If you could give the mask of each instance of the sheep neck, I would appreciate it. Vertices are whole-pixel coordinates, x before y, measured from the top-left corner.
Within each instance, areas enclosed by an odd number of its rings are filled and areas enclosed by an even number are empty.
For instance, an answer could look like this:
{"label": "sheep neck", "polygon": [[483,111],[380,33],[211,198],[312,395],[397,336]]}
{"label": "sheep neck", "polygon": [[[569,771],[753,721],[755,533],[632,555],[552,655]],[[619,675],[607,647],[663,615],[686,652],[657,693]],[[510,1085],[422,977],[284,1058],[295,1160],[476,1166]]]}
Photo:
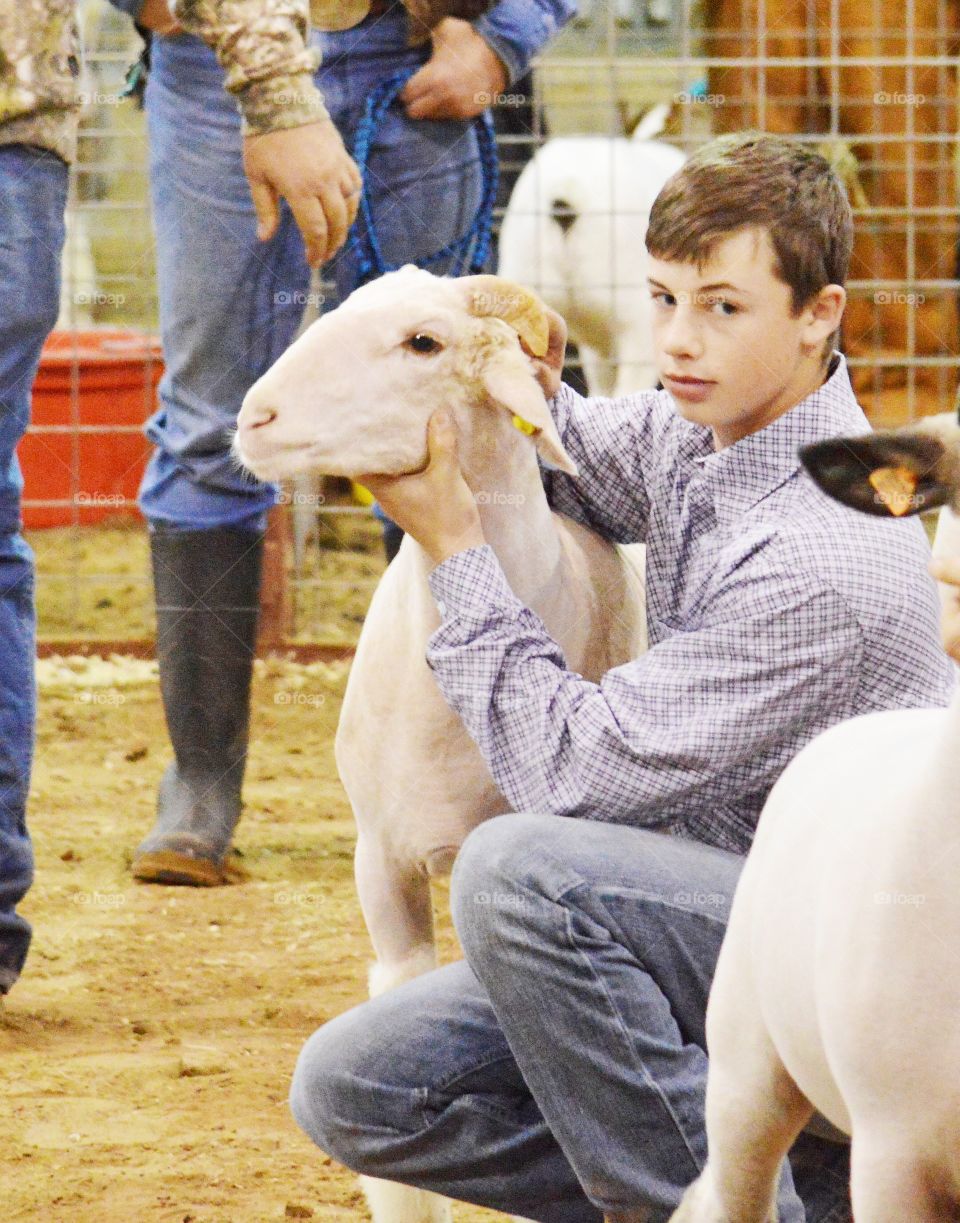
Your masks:
{"label": "sheep neck", "polygon": [[496,554],[515,594],[529,605],[534,605],[555,579],[561,559],[561,546],[543,487],[533,440],[513,427],[509,412],[486,403],[478,408],[466,408],[457,413],[460,461],[466,482],[475,495],[485,537]]}

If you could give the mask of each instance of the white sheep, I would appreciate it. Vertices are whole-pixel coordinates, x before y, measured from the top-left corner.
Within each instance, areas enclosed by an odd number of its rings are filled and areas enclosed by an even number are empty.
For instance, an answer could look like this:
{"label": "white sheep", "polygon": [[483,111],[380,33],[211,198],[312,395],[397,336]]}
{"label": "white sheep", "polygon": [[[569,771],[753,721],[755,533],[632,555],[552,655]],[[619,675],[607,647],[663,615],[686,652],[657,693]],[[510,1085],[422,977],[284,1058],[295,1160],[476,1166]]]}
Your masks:
{"label": "white sheep", "polygon": [[[771,791],[737,889],[711,992],[706,1027],[710,1064],[706,1101],[709,1163],[673,1216],[675,1223],[761,1223],[775,1218],[775,1194],[782,1159],[815,1110],[852,1140],[852,1207],[857,1223],[927,1223],[960,1218],[960,1033],[960,900],[957,853],[960,842],[960,695],[948,707],[871,713],[828,729],[795,757]],[[960,509],[960,430],[952,417],[938,417],[911,433],[876,434],[811,446],[801,453],[818,484],[846,504],[873,513],[907,513],[948,501]],[[935,550],[960,558],[960,526],[946,509]]]}
{"label": "white sheep", "polygon": [[[617,549],[572,520],[550,512],[536,456],[574,473],[522,345],[541,355],[547,347],[547,321],[541,304],[529,292],[493,276],[443,279],[407,266],[355,291],[341,306],[313,323],[248,393],[238,419],[237,454],[253,473],[271,481],[306,471],[353,477],[372,472],[398,474],[424,467],[428,418],[442,404],[452,410],[465,479],[477,498],[483,529],[517,595],[539,614],[562,648],[569,667],[593,681],[645,649],[643,583],[636,549]],[[426,580],[432,564],[417,542],[407,536],[376,590],[365,621],[347,686],[335,746],[337,765],[357,822],[356,879],[361,905],[376,955],[369,982],[373,996],[433,967],[436,963],[429,878],[449,871],[460,844],[479,822],[508,809],[477,748],[444,700],[425,661],[426,643],[441,622]],[[439,1198],[394,1186],[365,1183],[375,1217],[380,1223],[444,1220],[448,1207]]]}
{"label": "white sheep", "polygon": [[502,276],[529,286],[565,318],[578,349],[591,395],[621,395],[656,385],[657,376],[651,337],[651,302],[647,281],[647,257],[644,241],[650,209],[663,184],[681,167],[685,155],[672,145],[648,138],[660,130],[667,107],[658,107],[638,127],[632,137],[566,136],[548,140],[522,171],[506,208],[499,240],[499,271]]}

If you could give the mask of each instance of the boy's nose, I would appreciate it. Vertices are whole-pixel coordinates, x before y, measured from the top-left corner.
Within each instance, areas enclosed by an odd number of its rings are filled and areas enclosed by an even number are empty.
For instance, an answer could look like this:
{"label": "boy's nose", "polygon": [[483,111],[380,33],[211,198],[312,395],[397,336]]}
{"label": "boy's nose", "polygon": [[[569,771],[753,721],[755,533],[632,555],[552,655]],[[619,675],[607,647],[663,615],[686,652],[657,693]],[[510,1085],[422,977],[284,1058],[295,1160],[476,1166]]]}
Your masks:
{"label": "boy's nose", "polygon": [[702,351],[702,342],[699,329],[684,309],[678,308],[669,321],[665,324],[661,339],[664,352],[670,357],[698,357]]}

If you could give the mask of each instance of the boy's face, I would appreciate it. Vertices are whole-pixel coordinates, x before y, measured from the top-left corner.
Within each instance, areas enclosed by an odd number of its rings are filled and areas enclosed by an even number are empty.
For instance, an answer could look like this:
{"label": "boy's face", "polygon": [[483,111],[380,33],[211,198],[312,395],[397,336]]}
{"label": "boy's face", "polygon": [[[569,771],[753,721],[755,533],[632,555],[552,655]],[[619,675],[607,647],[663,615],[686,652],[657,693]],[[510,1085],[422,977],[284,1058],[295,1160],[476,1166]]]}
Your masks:
{"label": "boy's face", "polygon": [[713,429],[718,450],[765,426],[811,393],[823,380],[822,346],[840,321],[845,292],[837,286],[828,286],[798,315],[793,314],[791,289],[774,274],[774,252],[766,230],[752,228],[735,233],[721,243],[702,269],[694,263],[649,259],[649,278],[653,302],[653,335],[660,378],[683,418]]}

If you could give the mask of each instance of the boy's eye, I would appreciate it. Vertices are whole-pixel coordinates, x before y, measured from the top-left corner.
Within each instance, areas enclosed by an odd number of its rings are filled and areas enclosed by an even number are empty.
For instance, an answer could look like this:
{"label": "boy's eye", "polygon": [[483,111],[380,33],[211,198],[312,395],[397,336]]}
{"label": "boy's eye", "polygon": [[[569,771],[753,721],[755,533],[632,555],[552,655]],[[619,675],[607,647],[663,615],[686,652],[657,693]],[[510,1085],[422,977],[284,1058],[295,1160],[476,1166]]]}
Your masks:
{"label": "boy's eye", "polygon": [[659,305],[664,306],[672,306],[676,304],[676,299],[673,295],[663,291],[651,291],[652,300]]}
{"label": "boy's eye", "polygon": [[738,312],[738,307],[724,299],[710,299],[707,304],[710,309],[715,313],[728,317],[732,316]]}

